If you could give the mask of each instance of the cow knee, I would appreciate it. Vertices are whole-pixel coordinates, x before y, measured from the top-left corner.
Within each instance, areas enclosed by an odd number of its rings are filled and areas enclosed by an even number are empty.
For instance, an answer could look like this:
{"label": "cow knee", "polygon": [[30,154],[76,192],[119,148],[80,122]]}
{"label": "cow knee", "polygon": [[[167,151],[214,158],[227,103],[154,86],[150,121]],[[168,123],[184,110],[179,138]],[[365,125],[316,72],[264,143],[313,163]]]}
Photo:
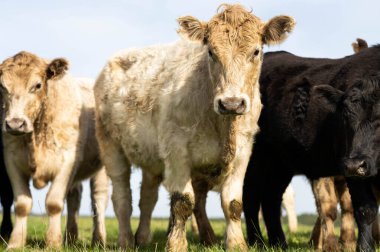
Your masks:
{"label": "cow knee", "polygon": [[171,198],[171,207],[172,215],[173,213],[175,219],[185,222],[192,213],[194,205],[194,201],[189,194],[182,194],[177,192],[173,194]]}
{"label": "cow knee", "polygon": [[241,216],[242,210],[242,203],[236,200],[232,200],[229,205],[229,216],[231,220],[235,221],[239,221]]}
{"label": "cow knee", "polygon": [[356,219],[357,219],[358,225],[363,224],[367,225],[371,224],[376,220],[377,214],[377,205],[376,205],[372,207],[370,206],[360,207],[354,211]]}
{"label": "cow knee", "polygon": [[23,196],[19,196],[17,199],[15,206],[15,210],[16,216],[22,217],[26,216],[30,213],[32,206],[32,199],[28,197]]}
{"label": "cow knee", "polygon": [[46,202],[46,209],[48,214],[51,215],[55,215],[61,213],[61,212],[63,209],[63,201],[58,200],[54,199],[48,199]]}

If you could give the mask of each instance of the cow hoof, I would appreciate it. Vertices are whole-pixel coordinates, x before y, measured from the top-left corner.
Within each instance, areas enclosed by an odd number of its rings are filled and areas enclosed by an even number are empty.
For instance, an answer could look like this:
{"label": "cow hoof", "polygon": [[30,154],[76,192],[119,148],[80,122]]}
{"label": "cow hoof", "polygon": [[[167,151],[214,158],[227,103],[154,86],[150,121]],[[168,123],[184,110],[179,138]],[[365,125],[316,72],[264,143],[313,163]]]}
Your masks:
{"label": "cow hoof", "polygon": [[135,242],[136,246],[145,245],[149,244],[151,240],[151,235],[149,230],[144,232],[145,231],[140,231],[140,229],[138,229],[135,236]]}
{"label": "cow hoof", "polygon": [[117,244],[120,249],[124,251],[125,250],[132,250],[134,247],[134,239],[133,234],[128,234],[125,236],[119,236]]}
{"label": "cow hoof", "polygon": [[61,235],[58,235],[54,237],[53,235],[48,235],[46,238],[46,247],[54,249],[55,248],[60,248],[62,243],[60,242],[62,242]]}
{"label": "cow hoof", "polygon": [[327,251],[336,252],[340,251],[339,243],[338,243],[336,238],[335,235],[330,235],[324,240],[323,247],[323,251]]}
{"label": "cow hoof", "polygon": [[78,234],[78,230],[77,226],[73,226],[73,227],[68,229],[65,233],[65,239],[64,244],[71,245],[75,244],[76,240],[77,242]]}
{"label": "cow hoof", "polygon": [[170,236],[169,238],[166,245],[166,251],[171,252],[186,252],[187,250],[187,242],[186,238],[184,239],[170,239]]}
{"label": "cow hoof", "polygon": [[97,246],[101,247],[105,247],[106,243],[106,238],[105,234],[97,233],[99,232],[94,232],[92,238],[92,247],[96,247]]}
{"label": "cow hoof", "polygon": [[247,245],[244,239],[235,239],[231,241],[229,241],[227,240],[226,246],[226,250],[229,251],[240,251],[244,252],[249,250]]}

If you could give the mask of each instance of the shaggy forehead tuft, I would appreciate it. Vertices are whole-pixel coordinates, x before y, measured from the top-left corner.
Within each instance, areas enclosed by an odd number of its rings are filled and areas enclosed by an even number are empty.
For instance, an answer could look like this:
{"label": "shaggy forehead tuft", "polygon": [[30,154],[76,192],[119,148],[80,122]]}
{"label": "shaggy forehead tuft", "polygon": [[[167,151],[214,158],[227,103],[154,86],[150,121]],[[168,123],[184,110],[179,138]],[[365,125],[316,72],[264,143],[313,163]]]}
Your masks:
{"label": "shaggy forehead tuft", "polygon": [[207,27],[208,27],[209,35],[212,36],[212,33],[217,31],[222,32],[229,34],[230,38],[235,39],[235,40],[241,38],[246,33],[254,34],[260,32],[263,24],[261,20],[257,17],[250,12],[252,11],[248,11],[242,6],[237,4],[237,5],[222,4],[218,9],[218,13],[209,21]]}
{"label": "shaggy forehead tuft", "polygon": [[4,74],[12,75],[16,75],[22,78],[28,78],[32,72],[41,72],[41,76],[45,71],[47,64],[45,60],[33,54],[28,52],[23,51],[5,60],[0,66],[0,71]]}

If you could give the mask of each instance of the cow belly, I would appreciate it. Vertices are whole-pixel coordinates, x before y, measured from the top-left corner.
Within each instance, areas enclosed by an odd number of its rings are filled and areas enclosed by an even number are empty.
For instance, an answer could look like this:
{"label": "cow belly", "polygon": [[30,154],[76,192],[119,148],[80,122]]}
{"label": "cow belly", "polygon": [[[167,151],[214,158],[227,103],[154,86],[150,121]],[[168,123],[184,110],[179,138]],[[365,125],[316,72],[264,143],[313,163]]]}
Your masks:
{"label": "cow belly", "polygon": [[136,125],[132,127],[125,128],[125,132],[123,136],[121,144],[125,154],[130,162],[136,166],[155,174],[162,174],[164,169],[163,163],[159,156],[158,151],[158,141],[157,132],[154,126],[151,122],[151,117],[147,118],[141,117],[136,121]]}

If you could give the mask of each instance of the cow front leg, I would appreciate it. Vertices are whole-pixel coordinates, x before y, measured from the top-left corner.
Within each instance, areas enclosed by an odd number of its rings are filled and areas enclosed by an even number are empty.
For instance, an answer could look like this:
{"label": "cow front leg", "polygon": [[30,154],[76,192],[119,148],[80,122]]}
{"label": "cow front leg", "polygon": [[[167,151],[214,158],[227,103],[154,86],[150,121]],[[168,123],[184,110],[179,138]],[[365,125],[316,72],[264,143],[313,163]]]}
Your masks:
{"label": "cow front leg", "polygon": [[378,206],[369,181],[361,180],[356,180],[347,178],[348,185],[351,196],[354,212],[355,219],[358,227],[358,238],[356,250],[361,252],[362,251],[375,251],[375,246],[374,241],[372,237],[372,224],[376,219],[378,211]]}
{"label": "cow front leg", "polygon": [[230,173],[226,177],[222,185],[221,194],[221,201],[224,214],[226,221],[226,228],[225,243],[227,251],[233,251],[238,250],[243,251],[247,251],[248,247],[246,243],[242,232],[241,221],[241,214],[243,209],[242,198],[242,193],[244,177],[248,161],[248,157],[246,162],[242,161],[240,166],[231,166],[233,167]]}
{"label": "cow front leg", "polygon": [[32,199],[29,187],[29,178],[23,175],[16,167],[8,165],[7,167],[9,176],[10,177],[15,199],[15,224],[8,243],[7,249],[15,249],[23,247],[26,243],[27,233],[27,218],[31,210],[32,206]]}
{"label": "cow front leg", "polygon": [[186,159],[188,157],[187,153],[183,153],[181,148],[177,148],[178,152],[173,151],[165,163],[165,177],[164,184],[170,193],[171,195],[170,218],[170,222],[168,240],[166,246],[166,251],[180,252],[187,251],[187,244],[185,225],[187,219],[192,215],[194,204],[194,193],[191,180],[191,169],[189,164]]}
{"label": "cow front leg", "polygon": [[75,152],[70,153],[72,154],[65,155],[66,162],[62,166],[59,174],[53,180],[50,187],[45,200],[46,211],[49,217],[49,221],[48,228],[46,232],[46,246],[53,248],[59,248],[62,244],[61,221],[61,217],[65,198],[68,192],[69,186],[72,180],[73,171],[74,167],[74,162]]}
{"label": "cow front leg", "polygon": [[109,180],[104,167],[96,173],[90,180],[91,198],[91,202],[93,214],[93,224],[92,245],[94,246],[99,245],[104,247],[106,242],[105,212],[108,204],[108,190]]}
{"label": "cow front leg", "polygon": [[152,213],[158,199],[158,193],[159,187],[162,181],[162,176],[158,175],[155,175],[143,170],[142,173],[142,182],[140,195],[141,195],[139,204],[140,212],[140,220],[138,228],[135,236],[136,246],[147,244],[151,241],[151,235],[150,230]]}
{"label": "cow front leg", "polygon": [[82,185],[83,184],[79,183],[71,187],[67,195],[67,221],[65,235],[64,240],[65,238],[65,244],[70,245],[75,243],[78,237],[78,230],[77,217],[79,213],[82,191]]}
{"label": "cow front leg", "polygon": [[287,247],[285,236],[282,228],[281,221],[281,210],[282,196],[286,188],[289,184],[291,180],[292,176],[291,174],[282,174],[280,173],[275,176],[271,176],[266,186],[267,190],[263,193],[262,202],[262,210],[264,219],[267,229],[269,241],[270,246],[279,246],[283,248]]}

